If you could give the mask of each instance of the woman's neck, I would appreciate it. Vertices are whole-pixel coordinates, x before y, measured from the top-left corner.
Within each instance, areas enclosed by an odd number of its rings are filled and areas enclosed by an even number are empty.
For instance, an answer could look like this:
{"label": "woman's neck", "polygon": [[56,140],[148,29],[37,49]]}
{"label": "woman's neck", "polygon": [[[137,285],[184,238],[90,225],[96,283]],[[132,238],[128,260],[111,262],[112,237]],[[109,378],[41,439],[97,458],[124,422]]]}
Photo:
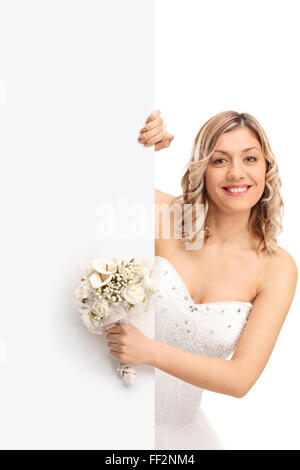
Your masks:
{"label": "woman's neck", "polygon": [[208,242],[209,245],[213,244],[215,248],[228,251],[233,250],[245,250],[253,248],[253,240],[248,229],[248,222],[250,214],[250,210],[237,213],[226,213],[218,208],[211,208],[211,204],[209,211],[206,224],[211,230],[212,235]]}

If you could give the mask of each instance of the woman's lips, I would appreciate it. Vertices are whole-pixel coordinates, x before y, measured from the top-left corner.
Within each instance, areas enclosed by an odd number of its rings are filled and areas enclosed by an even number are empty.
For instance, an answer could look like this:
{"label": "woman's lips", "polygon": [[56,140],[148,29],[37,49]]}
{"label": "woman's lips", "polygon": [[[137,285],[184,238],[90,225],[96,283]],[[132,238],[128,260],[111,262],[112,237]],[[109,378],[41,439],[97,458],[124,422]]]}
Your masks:
{"label": "woman's lips", "polygon": [[227,191],[225,187],[222,187],[222,189],[227,195],[232,196],[240,196],[246,194],[252,186],[246,185],[244,185],[248,187],[247,188],[245,191],[241,191],[233,192]]}

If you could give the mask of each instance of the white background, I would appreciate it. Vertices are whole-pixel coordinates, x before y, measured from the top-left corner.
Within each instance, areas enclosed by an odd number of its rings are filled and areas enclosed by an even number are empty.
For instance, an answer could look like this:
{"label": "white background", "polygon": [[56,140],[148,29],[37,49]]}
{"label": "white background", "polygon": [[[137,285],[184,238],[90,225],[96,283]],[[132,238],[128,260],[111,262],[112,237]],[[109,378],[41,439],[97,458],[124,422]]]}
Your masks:
{"label": "white background", "polygon": [[[84,329],[71,305],[72,282],[76,280],[82,260],[101,250],[129,249],[147,255],[153,255],[152,240],[100,240],[97,212],[102,203],[118,203],[119,195],[125,195],[130,203],[145,203],[149,209],[153,201],[153,149],[146,149],[136,142],[138,130],[154,106],[154,33],[153,2],[137,0],[77,1],[0,0],[0,132],[2,224],[1,237],[1,271],[2,299],[0,322],[0,448],[79,448],[112,449],[153,448],[154,406],[153,375],[147,367],[142,368],[135,392],[126,391],[113,373],[115,362],[106,355],[103,339],[93,336]],[[299,158],[297,147],[299,96],[297,1],[175,1],[156,1],[155,82],[155,101],[175,138],[170,148],[156,153],[155,187],[175,195],[180,194],[181,171],[189,157],[194,137],[206,119],[225,109],[250,112],[260,120],[268,135],[277,158],[283,183],[282,193],[285,203],[284,230],[278,242],[299,261],[299,238],[297,197]],[[299,299],[297,294],[268,365],[251,392],[240,400],[205,391],[203,406],[228,449],[299,449],[298,365]],[[151,321],[145,326],[151,334]]]}
{"label": "white background", "polygon": [[[154,444],[154,380],[152,367],[140,366],[135,389],[126,389],[114,370],[120,362],[109,354],[105,337],[93,336],[82,324],[72,304],[73,289],[81,274],[80,267],[94,255],[132,250],[137,255],[154,256],[154,243],[151,237],[141,239],[105,239],[101,233],[99,213],[103,204],[111,204],[116,208],[120,197],[124,196],[128,206],[139,202],[151,209],[153,202],[154,166],[152,150],[143,148],[137,141],[140,127],[154,106],[154,2],[137,0],[83,1],[60,0],[44,1],[0,0],[0,73],[1,241],[0,391],[0,448],[10,449],[152,449]],[[149,335],[153,334],[153,318],[147,318],[143,327]],[[123,213],[124,220],[130,220],[129,214]]]}
{"label": "white background", "polygon": [[[194,138],[204,122],[217,113],[227,110],[250,113],[258,119],[266,131],[277,160],[282,181],[282,195],[285,205],[282,233],[278,239],[279,244],[290,252],[300,267],[298,202],[297,189],[299,185],[299,148],[298,144],[300,96],[299,92],[300,74],[298,57],[300,37],[298,22],[298,1],[255,0],[251,2],[212,0],[208,1],[190,0],[157,0],[155,5],[155,107],[160,109],[169,131],[176,136],[169,148],[155,153],[155,187],[174,196],[181,194],[180,182],[184,166],[188,162]],[[262,375],[249,393],[242,400],[206,391],[203,398],[202,406],[228,449],[300,449],[300,439],[298,429],[300,414],[298,392],[300,383],[298,353],[300,324],[299,311],[300,300],[298,290],[269,362]]]}

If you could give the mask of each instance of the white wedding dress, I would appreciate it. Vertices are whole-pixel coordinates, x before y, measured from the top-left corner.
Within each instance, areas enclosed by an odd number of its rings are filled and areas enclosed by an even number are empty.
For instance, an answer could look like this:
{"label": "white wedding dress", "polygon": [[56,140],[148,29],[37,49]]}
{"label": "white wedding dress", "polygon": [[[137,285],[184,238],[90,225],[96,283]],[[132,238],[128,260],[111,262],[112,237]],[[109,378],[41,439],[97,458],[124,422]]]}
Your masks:
{"label": "white wedding dress", "polygon": [[[155,339],[159,341],[181,349],[202,355],[226,359],[232,353],[245,326],[252,306],[251,302],[229,301],[200,304],[194,304],[183,281],[173,266],[165,258],[155,256],[155,265],[160,278],[159,289],[156,296],[155,317]],[[156,368],[155,373],[155,449],[186,449],[219,450],[224,449],[222,442],[213,428],[200,406],[203,390],[179,379]]]}

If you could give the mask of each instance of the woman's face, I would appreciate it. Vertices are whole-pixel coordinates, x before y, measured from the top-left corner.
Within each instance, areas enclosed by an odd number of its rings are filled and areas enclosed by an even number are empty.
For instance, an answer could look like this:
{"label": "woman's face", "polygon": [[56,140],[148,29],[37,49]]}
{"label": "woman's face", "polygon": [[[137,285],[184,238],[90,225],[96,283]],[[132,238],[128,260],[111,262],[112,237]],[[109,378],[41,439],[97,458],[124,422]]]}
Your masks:
{"label": "woman's face", "polygon": [[207,192],[210,199],[213,203],[224,211],[233,212],[238,212],[251,209],[258,201],[263,193],[265,185],[266,162],[259,142],[254,134],[247,128],[239,128],[221,135],[216,145],[214,154],[210,158],[205,174],[205,183]]}

